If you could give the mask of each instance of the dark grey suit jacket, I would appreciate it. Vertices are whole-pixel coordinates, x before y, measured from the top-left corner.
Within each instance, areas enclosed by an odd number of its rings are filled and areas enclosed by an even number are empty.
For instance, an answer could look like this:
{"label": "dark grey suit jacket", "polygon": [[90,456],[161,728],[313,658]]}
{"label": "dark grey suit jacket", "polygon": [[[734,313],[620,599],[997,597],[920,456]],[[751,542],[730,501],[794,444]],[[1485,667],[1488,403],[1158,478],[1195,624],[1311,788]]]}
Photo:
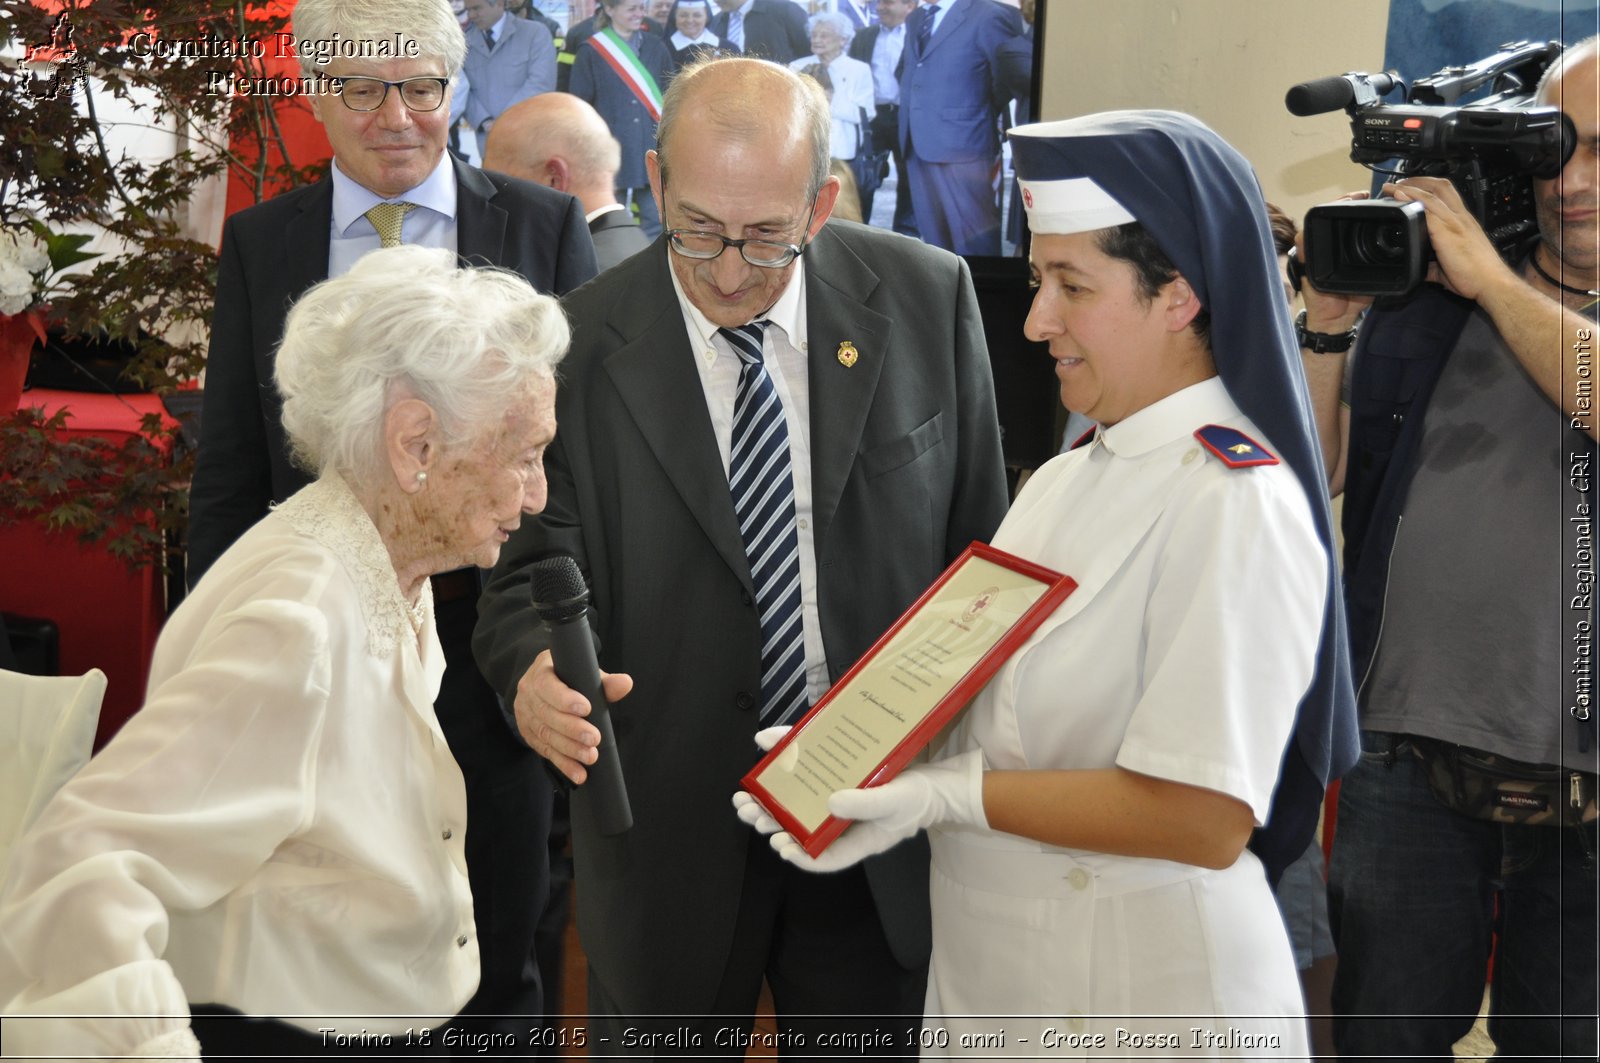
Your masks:
{"label": "dark grey suit jacket", "polygon": [[[482,602],[474,649],[484,674],[506,698],[544,644],[529,604],[527,564],[545,555],[575,555],[590,580],[602,668],[631,673],[637,685],[612,711],[635,823],[622,837],[599,837],[581,787],[572,801],[581,933],[592,966],[625,1014],[704,1014],[732,951],[747,846],[767,843],[735,817],[730,798],[757,756],[760,632],[745,552],[685,325],[672,285],[664,239],[563,300],[575,330],[572,350],[560,369],[557,439],[547,455],[549,505],[511,537]],[[849,223],[829,222],[806,254],[814,536],[822,633],[831,676],[840,677],[971,540],[988,540],[1008,505],[989,361],[970,276],[962,259],[911,240]],[[925,964],[930,946],[926,842],[921,837],[867,863],[868,879],[895,958],[910,969]],[[836,356],[846,340],[860,358],[848,368]]]}
{"label": "dark grey suit jacket", "polygon": [[610,211],[597,217],[589,225],[591,237],[594,243],[599,272],[607,270],[649,246],[651,242],[626,208],[622,210]]}
{"label": "dark grey suit jacket", "polygon": [[[269,503],[283,500],[310,481],[308,475],[292,464],[281,420],[281,401],[273,382],[274,357],[290,304],[313,285],[327,278],[332,208],[332,178],[284,194],[233,215],[224,226],[202,413],[201,438],[192,487],[187,579],[192,586],[217,557],[267,512]],[[470,264],[503,266],[521,274],[541,291],[562,296],[591,278],[597,269],[581,203],[573,197],[536,184],[473,168],[457,160],[457,243],[460,256]]]}

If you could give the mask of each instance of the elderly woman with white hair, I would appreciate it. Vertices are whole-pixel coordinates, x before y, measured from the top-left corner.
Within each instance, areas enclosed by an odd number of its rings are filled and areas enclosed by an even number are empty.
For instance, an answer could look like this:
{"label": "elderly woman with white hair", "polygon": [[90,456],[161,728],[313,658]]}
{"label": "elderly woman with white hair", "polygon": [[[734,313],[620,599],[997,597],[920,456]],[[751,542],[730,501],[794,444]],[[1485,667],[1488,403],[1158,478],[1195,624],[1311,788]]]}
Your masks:
{"label": "elderly woman with white hair", "polygon": [[[569,329],[558,304],[507,271],[457,268],[452,252],[402,246],[370,253],[345,274],[311,289],[291,310],[276,365],[285,422],[299,460],[319,477],[243,535],[173,615],[157,644],[144,709],[59,793],[15,850],[0,897],[0,993],[7,1051],[27,1054],[193,1057],[238,1051],[287,1055],[381,1044],[388,1053],[438,1047],[435,1027],[467,1002],[479,981],[478,951],[464,855],[465,790],[432,709],[444,667],[427,576],[467,564],[490,566],[524,514],[539,512],[547,494],[541,458],[554,433],[554,369],[568,347]],[[283,1017],[252,1022],[234,1014]]]}
{"label": "elderly woman with white hair", "polygon": [[849,162],[869,149],[864,140],[876,110],[873,76],[870,65],[845,54],[856,31],[850,19],[836,11],[828,10],[811,15],[808,24],[813,55],[800,57],[789,64],[791,68],[802,73],[811,73],[812,68],[820,65],[831,83],[830,100],[832,122],[830,156]]}

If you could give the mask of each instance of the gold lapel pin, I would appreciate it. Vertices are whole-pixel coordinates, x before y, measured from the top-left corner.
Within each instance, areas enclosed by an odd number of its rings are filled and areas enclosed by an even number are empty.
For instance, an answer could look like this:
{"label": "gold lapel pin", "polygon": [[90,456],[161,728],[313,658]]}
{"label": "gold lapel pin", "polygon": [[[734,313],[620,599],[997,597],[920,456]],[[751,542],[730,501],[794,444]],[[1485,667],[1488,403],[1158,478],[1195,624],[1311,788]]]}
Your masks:
{"label": "gold lapel pin", "polygon": [[837,353],[837,359],[842,366],[849,368],[855,365],[859,357],[859,352],[852,342],[847,340],[840,343]]}
{"label": "gold lapel pin", "polygon": [[1253,451],[1252,447],[1244,443],[1240,443],[1228,448],[1232,452],[1239,455],[1244,455]]}

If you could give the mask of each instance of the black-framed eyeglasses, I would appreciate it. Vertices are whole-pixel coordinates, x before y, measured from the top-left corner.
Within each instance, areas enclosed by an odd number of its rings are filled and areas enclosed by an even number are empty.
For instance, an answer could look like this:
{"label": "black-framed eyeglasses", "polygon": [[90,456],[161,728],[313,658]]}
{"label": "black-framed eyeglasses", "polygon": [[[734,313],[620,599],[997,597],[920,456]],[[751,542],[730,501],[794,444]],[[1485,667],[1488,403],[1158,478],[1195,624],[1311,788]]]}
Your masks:
{"label": "black-framed eyeglasses", "polygon": [[426,76],[410,78],[396,82],[361,76],[331,78],[333,90],[348,109],[359,112],[376,111],[382,107],[391,88],[398,90],[402,101],[409,110],[419,112],[431,112],[437,110],[444,101],[449,83],[449,78]]}
{"label": "black-framed eyeglasses", "polygon": [[802,244],[751,238],[732,240],[717,233],[693,229],[676,228],[667,231],[666,235],[675,251],[687,258],[713,261],[730,248],[736,248],[746,263],[760,268],[783,268],[805,253],[809,243],[804,234],[808,233],[814,215],[816,199],[814,195],[802,231]]}

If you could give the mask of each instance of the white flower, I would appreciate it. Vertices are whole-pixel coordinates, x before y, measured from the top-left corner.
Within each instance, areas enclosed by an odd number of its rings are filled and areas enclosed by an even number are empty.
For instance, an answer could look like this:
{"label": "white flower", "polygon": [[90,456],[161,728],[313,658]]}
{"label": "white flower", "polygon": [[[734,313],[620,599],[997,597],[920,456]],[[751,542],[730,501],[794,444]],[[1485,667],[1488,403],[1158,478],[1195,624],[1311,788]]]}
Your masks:
{"label": "white flower", "polygon": [[32,231],[21,228],[7,228],[0,231],[0,264],[13,262],[32,274],[41,274],[50,267],[46,244]]}
{"label": "white flower", "polygon": [[36,278],[28,271],[15,262],[0,257],[0,314],[11,315],[22,312],[33,304],[37,295]]}
{"label": "white flower", "polygon": [[30,230],[18,227],[0,228],[0,314],[12,315],[27,309],[35,303],[42,292],[50,264],[45,243]]}

